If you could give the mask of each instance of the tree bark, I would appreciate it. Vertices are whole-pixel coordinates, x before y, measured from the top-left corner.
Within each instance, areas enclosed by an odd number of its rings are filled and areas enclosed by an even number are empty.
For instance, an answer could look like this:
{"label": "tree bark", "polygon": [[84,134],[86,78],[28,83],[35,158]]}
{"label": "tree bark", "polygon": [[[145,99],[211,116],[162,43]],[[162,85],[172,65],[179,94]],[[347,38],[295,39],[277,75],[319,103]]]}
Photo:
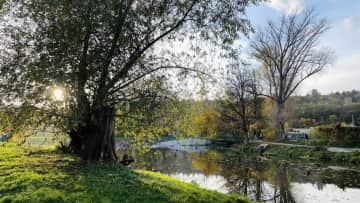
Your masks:
{"label": "tree bark", "polygon": [[285,106],[283,102],[277,102],[276,111],[276,130],[278,134],[280,140],[286,139],[285,138],[285,123],[284,112]]}
{"label": "tree bark", "polygon": [[115,119],[114,115],[115,113],[115,107],[101,107],[88,116],[83,125],[76,129],[73,129],[70,133],[71,142],[70,143],[70,147],[73,152],[79,155],[85,160],[117,160],[117,155],[116,155],[114,135]]}

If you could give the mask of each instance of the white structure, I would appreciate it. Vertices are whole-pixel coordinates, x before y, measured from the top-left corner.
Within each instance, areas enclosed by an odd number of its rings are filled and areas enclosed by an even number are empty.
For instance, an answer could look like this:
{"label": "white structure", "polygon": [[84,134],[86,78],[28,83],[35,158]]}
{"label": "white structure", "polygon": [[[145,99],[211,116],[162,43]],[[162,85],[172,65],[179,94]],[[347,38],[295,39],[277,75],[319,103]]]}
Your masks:
{"label": "white structure", "polygon": [[355,122],[354,115],[352,113],[352,121],[350,125],[352,127],[356,127]]}
{"label": "white structure", "polygon": [[312,127],[310,128],[294,128],[293,127],[292,132],[304,133],[305,134],[311,135],[310,134]]}

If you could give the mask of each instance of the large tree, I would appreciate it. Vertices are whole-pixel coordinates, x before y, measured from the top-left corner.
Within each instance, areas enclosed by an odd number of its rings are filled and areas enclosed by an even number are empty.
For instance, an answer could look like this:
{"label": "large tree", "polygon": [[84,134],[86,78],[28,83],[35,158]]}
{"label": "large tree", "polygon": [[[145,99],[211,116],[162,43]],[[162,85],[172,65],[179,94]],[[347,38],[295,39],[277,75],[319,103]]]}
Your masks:
{"label": "large tree", "polygon": [[251,43],[255,58],[263,65],[268,91],[264,94],[274,101],[277,110],[276,117],[276,127],[281,138],[283,138],[285,121],[284,116],[285,103],[303,81],[315,74],[323,70],[330,62],[331,54],[328,49],[321,49],[319,46],[319,39],[329,28],[327,21],[323,19],[319,19],[315,14],[313,10],[308,10],[300,14],[287,16],[283,16],[279,22],[274,22],[270,21],[263,30],[258,31],[256,36]]}
{"label": "large tree", "polygon": [[[107,159],[112,160],[117,159],[114,147],[114,128],[115,106],[122,102],[130,102],[139,98],[154,96],[153,91],[149,96],[143,88],[159,77],[159,71],[167,69],[181,69],[184,73],[199,71],[198,66],[193,66],[180,60],[182,55],[175,56],[170,42],[196,38],[212,42],[223,47],[229,45],[242,33],[248,33],[251,29],[248,20],[243,17],[246,7],[251,3],[256,3],[256,0],[236,0],[232,1],[212,0],[88,0],[77,1],[61,0],[9,0],[4,6],[12,18],[18,20],[2,30],[8,43],[4,45],[9,51],[3,55],[1,63],[1,93],[12,101],[17,101],[18,105],[24,103],[36,106],[42,110],[51,111],[53,116],[58,116],[59,120],[55,123],[61,126],[71,138],[70,148],[84,159],[89,160]],[[63,104],[55,104],[49,99],[52,91],[61,91],[65,93]]]}

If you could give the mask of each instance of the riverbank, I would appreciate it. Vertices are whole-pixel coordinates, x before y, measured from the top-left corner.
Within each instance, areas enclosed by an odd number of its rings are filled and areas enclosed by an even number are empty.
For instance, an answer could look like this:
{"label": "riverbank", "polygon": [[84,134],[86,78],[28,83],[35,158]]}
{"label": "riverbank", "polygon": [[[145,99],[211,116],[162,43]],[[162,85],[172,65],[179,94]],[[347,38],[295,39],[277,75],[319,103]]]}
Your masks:
{"label": "riverbank", "polygon": [[157,173],[141,170],[131,170],[118,164],[112,163],[85,163],[73,156],[65,154],[50,148],[37,148],[33,147],[29,148],[20,147],[10,144],[0,145],[0,202],[251,202],[247,199],[234,194],[228,195],[213,191],[200,188],[193,184],[185,183],[173,178]]}
{"label": "riverbank", "polygon": [[[328,149],[324,147],[311,147],[299,146],[281,145],[269,144],[269,145],[263,154],[264,156],[269,157],[283,159],[304,161],[319,162],[333,164],[355,168],[360,169],[360,152],[356,151],[352,152],[334,152],[328,151]],[[257,147],[254,143],[252,146]]]}

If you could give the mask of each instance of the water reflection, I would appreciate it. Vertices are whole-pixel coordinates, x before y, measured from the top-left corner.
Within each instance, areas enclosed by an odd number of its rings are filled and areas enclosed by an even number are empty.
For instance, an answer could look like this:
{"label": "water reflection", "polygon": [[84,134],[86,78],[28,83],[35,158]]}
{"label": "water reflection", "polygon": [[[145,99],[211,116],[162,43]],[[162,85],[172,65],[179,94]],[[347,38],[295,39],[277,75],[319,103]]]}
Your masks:
{"label": "water reflection", "polygon": [[161,172],[187,182],[191,182],[205,188],[219,191],[225,193],[229,193],[234,192],[239,194],[248,196],[255,201],[264,202],[288,203],[327,202],[340,202],[355,203],[360,202],[360,193],[359,172],[353,171],[338,171],[314,165],[306,165],[273,160],[268,160],[246,153],[242,156],[233,153],[231,149],[217,148],[205,151],[195,152],[182,151],[167,149],[152,149],[146,153],[142,154],[135,152],[130,152],[136,159],[136,163],[131,167],[146,169]]}
{"label": "water reflection", "polygon": [[227,181],[223,176],[219,175],[205,175],[201,173],[192,173],[188,174],[182,173],[170,173],[169,175],[173,177],[181,180],[185,182],[190,182],[195,184],[201,187],[225,193],[229,193],[230,192],[227,186]]}

